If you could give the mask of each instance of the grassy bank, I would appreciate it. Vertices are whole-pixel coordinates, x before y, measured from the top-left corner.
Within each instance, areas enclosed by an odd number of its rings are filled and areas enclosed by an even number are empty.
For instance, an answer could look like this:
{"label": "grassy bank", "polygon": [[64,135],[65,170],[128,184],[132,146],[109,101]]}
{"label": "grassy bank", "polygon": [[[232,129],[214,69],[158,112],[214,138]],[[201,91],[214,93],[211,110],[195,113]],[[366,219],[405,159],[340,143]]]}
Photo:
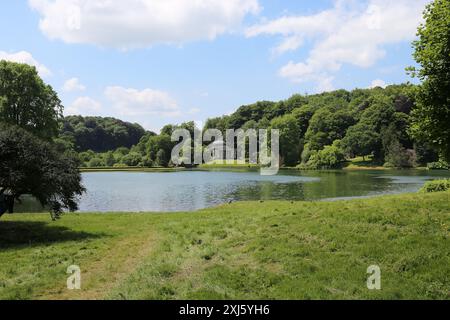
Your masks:
{"label": "grassy bank", "polygon": [[91,168],[80,168],[81,173],[82,172],[171,172],[182,171],[186,169],[184,168],[177,168],[155,167],[103,167],[93,167]]}
{"label": "grassy bank", "polygon": [[[164,299],[235,298],[254,299],[265,298],[288,299],[393,299],[420,298],[449,299],[450,283],[450,192],[430,194],[416,194],[328,203],[324,202],[242,202],[190,213],[160,214],[67,214],[60,221],[51,222],[47,214],[21,214],[3,217],[0,221],[0,299],[30,298],[73,299]],[[366,286],[367,266],[376,264],[382,268],[382,291],[369,291]],[[66,289],[67,267],[73,264],[79,265],[82,272],[82,291],[70,291]]]}
{"label": "grassy bank", "polygon": [[[154,167],[150,168],[144,167],[96,167],[92,168],[81,168],[81,172],[169,172],[187,170],[184,168],[172,168]],[[385,167],[373,161],[372,157],[356,157],[358,158],[351,159],[345,162],[342,167],[343,170],[398,170],[403,168],[398,168]],[[260,165],[248,164],[240,164],[236,163],[232,164],[222,163],[215,163],[211,164],[203,164],[196,167],[194,169],[205,170],[218,170],[222,169],[233,170],[256,170],[260,169]],[[296,167],[281,167],[280,170],[293,170],[297,171],[302,170],[307,170],[307,169]],[[416,168],[404,168],[406,170],[412,169],[417,170],[427,170],[427,167],[418,167]]]}

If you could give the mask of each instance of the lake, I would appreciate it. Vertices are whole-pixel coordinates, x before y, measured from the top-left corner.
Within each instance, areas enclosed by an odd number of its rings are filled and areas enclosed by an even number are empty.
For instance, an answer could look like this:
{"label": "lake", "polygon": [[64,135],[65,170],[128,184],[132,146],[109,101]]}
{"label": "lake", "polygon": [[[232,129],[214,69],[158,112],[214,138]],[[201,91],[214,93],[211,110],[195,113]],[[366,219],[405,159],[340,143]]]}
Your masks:
{"label": "lake", "polygon": [[286,170],[275,176],[261,176],[258,171],[192,171],[151,173],[139,172],[113,172],[83,173],[83,182],[88,192],[80,199],[80,212],[130,212],[153,211],[188,211],[200,209],[234,201],[259,200],[334,200],[382,195],[414,192],[418,191],[427,180],[439,178],[450,177],[450,173],[445,171],[421,171],[415,170],[387,171],[297,171]]}

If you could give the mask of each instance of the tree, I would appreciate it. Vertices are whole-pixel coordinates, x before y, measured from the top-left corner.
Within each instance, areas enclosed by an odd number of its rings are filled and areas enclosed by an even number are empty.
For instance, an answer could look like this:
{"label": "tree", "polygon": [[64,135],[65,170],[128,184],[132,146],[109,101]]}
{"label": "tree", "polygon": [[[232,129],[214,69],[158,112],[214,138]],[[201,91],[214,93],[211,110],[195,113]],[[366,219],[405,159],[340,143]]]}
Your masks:
{"label": "tree", "polygon": [[[25,130],[18,127],[0,124],[0,195],[19,200],[21,195],[28,194],[33,196],[45,207],[49,207],[52,213],[52,217],[56,219],[64,210],[74,211],[78,209],[77,199],[85,190],[81,183],[81,176],[78,169],[78,160],[68,154],[61,154],[49,143],[41,140]],[[12,214],[14,204],[9,209]],[[4,214],[4,208],[0,213],[0,215]]]}
{"label": "tree", "polygon": [[377,148],[381,141],[380,135],[375,131],[373,127],[363,122],[361,122],[356,125],[349,128],[344,139],[342,140],[343,148],[346,152],[348,154],[352,156],[362,156],[364,157],[373,153]]}
{"label": "tree", "polygon": [[56,93],[51,86],[45,84],[38,74],[36,68],[28,65],[4,61],[0,61],[0,121],[12,125],[16,125],[27,130],[41,138],[48,140],[57,136],[59,127],[59,121],[62,116],[63,107]]}
{"label": "tree", "polygon": [[108,167],[113,167],[116,162],[116,160],[112,151],[110,151],[106,153],[105,158],[105,165]]}
{"label": "tree", "polygon": [[[173,148],[175,145],[175,143],[171,141],[171,136],[164,134],[162,134],[158,136],[154,136],[150,138],[147,144],[147,154],[150,158],[153,161],[158,162],[157,159],[157,153],[161,150],[163,150],[164,154],[164,159],[167,159],[167,164],[169,160],[167,157],[171,158],[171,153]],[[161,165],[160,162],[159,165]],[[164,163],[166,162],[165,160]]]}
{"label": "tree", "polygon": [[347,110],[337,110],[334,108],[324,108],[318,110],[311,119],[309,127],[305,137],[311,150],[320,150],[324,147],[331,144],[336,140],[344,138],[347,130],[350,126],[354,125],[356,121]]}
{"label": "tree", "polygon": [[450,0],[435,0],[427,6],[424,15],[425,23],[418,28],[418,40],[412,43],[415,50],[413,57],[420,66],[419,68],[409,68],[413,76],[417,76],[422,82],[417,93],[417,107],[412,111],[413,121],[410,131],[415,138],[428,142],[438,149],[446,160],[450,160],[450,39]]}
{"label": "tree", "polygon": [[142,159],[142,156],[138,153],[134,152],[130,152],[130,153],[122,158],[122,163],[123,163],[128,166],[132,167],[136,167],[137,166],[141,163]]}
{"label": "tree", "polygon": [[415,151],[410,149],[406,149],[400,140],[402,133],[394,123],[383,129],[381,136],[382,138],[383,151],[384,155],[385,166],[390,167],[402,167],[410,168],[415,166],[417,161],[417,157]]}
{"label": "tree", "polygon": [[166,152],[162,149],[161,149],[157,152],[155,161],[157,165],[163,167],[167,167],[169,163],[169,161],[167,157]]}
{"label": "tree", "polygon": [[314,107],[311,107],[310,105],[306,105],[296,109],[292,112],[293,116],[297,119],[298,125],[300,129],[300,138],[304,138],[305,135],[309,126],[310,121],[316,111]]}
{"label": "tree", "polygon": [[322,150],[318,151],[312,151],[308,161],[305,167],[312,169],[334,169],[339,167],[345,160],[345,156],[342,150],[341,145],[341,140],[337,140],[330,146],[325,146]]}
{"label": "tree", "polygon": [[92,168],[96,168],[105,166],[105,164],[103,160],[97,157],[93,157],[88,163],[88,167]]}
{"label": "tree", "polygon": [[298,122],[294,115],[290,114],[284,116],[273,119],[271,123],[271,129],[278,129],[280,132],[280,154],[283,160],[283,163],[288,166],[293,166],[297,165],[300,160],[300,154],[301,130],[299,126]]}

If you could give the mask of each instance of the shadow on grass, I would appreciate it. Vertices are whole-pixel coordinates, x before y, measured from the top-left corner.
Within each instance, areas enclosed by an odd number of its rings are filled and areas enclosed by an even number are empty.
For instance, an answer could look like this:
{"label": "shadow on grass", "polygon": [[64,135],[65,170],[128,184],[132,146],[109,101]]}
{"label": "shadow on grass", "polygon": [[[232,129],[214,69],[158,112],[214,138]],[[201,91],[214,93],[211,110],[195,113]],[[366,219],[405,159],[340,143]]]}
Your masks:
{"label": "shadow on grass", "polygon": [[55,243],[71,241],[78,241],[106,237],[106,234],[96,234],[78,231],[74,231],[66,227],[58,226],[52,226],[44,222],[0,221],[0,249],[4,249]]}

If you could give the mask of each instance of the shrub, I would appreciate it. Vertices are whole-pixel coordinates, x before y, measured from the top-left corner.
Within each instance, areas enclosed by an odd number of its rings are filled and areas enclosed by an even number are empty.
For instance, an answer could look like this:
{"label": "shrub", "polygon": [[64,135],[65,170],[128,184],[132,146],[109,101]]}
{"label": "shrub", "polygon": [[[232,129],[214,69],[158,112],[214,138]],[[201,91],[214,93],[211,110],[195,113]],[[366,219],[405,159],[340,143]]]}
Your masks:
{"label": "shrub", "polygon": [[450,169],[449,164],[447,162],[443,161],[439,161],[439,162],[428,163],[427,168],[430,170],[446,170]]}
{"label": "shrub", "polygon": [[450,179],[445,179],[443,180],[436,180],[425,183],[425,184],[420,191],[420,192],[424,193],[441,192],[445,191],[450,190]]}
{"label": "shrub", "polygon": [[139,165],[142,159],[142,157],[139,153],[133,152],[130,153],[122,158],[122,162],[126,165],[131,167],[135,167]]}
{"label": "shrub", "polygon": [[302,169],[335,169],[340,167],[345,160],[344,153],[341,148],[341,144],[340,140],[336,140],[332,146],[325,146],[323,150],[317,151],[311,151],[310,153],[308,162],[304,165],[299,166]]}
{"label": "shrub", "polygon": [[99,158],[92,158],[88,163],[88,167],[94,168],[97,167],[103,167],[105,165],[103,160]]}

